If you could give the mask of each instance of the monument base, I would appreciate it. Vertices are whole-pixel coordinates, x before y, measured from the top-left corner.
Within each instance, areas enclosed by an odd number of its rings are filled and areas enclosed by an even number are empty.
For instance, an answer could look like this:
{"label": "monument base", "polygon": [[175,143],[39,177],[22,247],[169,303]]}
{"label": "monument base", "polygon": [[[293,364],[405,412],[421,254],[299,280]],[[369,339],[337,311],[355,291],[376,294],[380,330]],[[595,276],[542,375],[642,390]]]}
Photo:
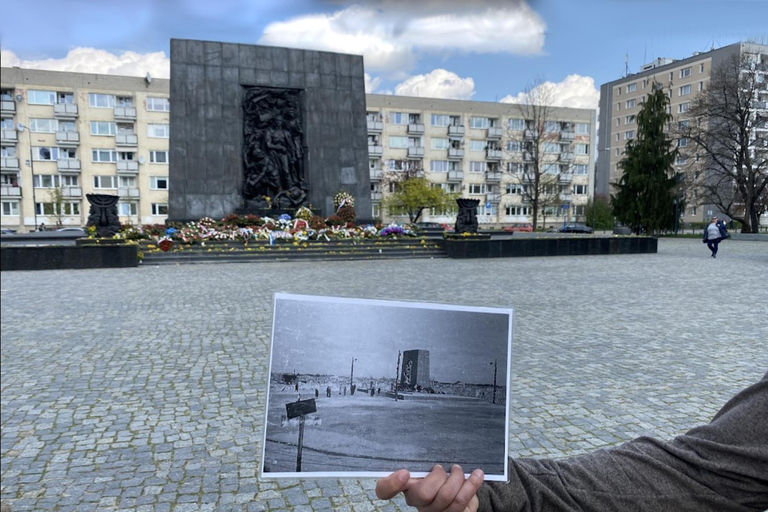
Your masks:
{"label": "monument base", "polygon": [[[255,215],[261,217],[265,217],[276,218],[284,214],[291,216],[291,218],[295,218],[295,214],[298,208],[251,208],[245,207],[243,208],[238,208],[234,210],[234,214],[242,216],[251,215]],[[313,215],[320,215],[320,210],[316,209],[311,210]]]}

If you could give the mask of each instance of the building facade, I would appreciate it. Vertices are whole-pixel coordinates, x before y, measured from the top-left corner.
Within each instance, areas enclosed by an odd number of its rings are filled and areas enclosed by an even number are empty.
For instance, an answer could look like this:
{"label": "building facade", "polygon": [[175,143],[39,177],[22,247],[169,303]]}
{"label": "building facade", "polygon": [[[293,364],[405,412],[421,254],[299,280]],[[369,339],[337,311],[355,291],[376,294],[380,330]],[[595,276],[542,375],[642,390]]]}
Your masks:
{"label": "building facade", "polygon": [[[708,88],[711,72],[729,59],[748,55],[763,79],[768,79],[768,46],[749,43],[738,43],[707,52],[697,53],[690,57],[679,60],[660,58],[643,66],[639,72],[602,85],[600,90],[599,119],[599,145],[596,172],[596,194],[606,196],[615,192],[612,184],[618,181],[623,173],[618,164],[623,157],[626,144],[637,136],[636,117],[642,106],[644,99],[652,90],[654,83],[664,88],[670,100],[670,112],[673,118],[672,123],[676,124],[683,120],[695,97]],[[716,213],[711,205],[697,204],[694,198],[687,198],[687,208],[683,216],[684,222],[699,222]],[[764,90],[762,98],[755,98],[754,107],[755,115],[766,115],[768,103],[768,90]],[[681,155],[675,165],[681,172],[687,163],[682,150]],[[683,139],[676,142],[682,147],[688,142]],[[768,121],[762,129],[768,134]]]}
{"label": "building facade", "polygon": [[[132,225],[163,223],[167,220],[169,180],[170,80],[2,67],[2,227],[27,232],[42,226],[84,226],[88,216],[87,193],[101,193],[120,196],[118,207],[121,222]],[[382,199],[392,191],[386,175],[416,169],[434,184],[460,196],[479,199],[478,218],[482,224],[497,226],[531,220],[532,213],[521,192],[526,183],[525,165],[530,165],[527,147],[531,123],[514,104],[376,95],[366,95],[369,164],[372,210],[358,216],[407,222],[408,217],[382,209]],[[540,225],[584,220],[586,204],[593,193],[595,171],[596,115],[594,110],[553,108],[548,121],[546,151],[542,159],[557,175],[558,186],[547,192],[554,198],[539,215]],[[456,211],[427,211],[420,220],[453,224]]]}
{"label": "building facade", "polygon": [[[429,181],[451,193],[479,200],[478,223],[496,227],[531,220],[532,210],[521,191],[530,175],[523,166],[530,165],[530,153],[526,145],[531,143],[531,119],[526,119],[525,108],[513,104],[368,94],[367,99],[369,158],[374,219],[407,221],[409,217],[382,209],[382,201],[394,188],[387,176],[402,171],[420,171]],[[593,193],[596,112],[587,109],[552,108],[548,110],[545,140],[541,140],[543,166],[549,165],[560,183],[550,191],[553,196],[539,216],[540,225],[556,225],[568,221],[584,221],[587,204]],[[455,220],[455,210],[442,211],[424,211],[420,220],[452,224]]]}

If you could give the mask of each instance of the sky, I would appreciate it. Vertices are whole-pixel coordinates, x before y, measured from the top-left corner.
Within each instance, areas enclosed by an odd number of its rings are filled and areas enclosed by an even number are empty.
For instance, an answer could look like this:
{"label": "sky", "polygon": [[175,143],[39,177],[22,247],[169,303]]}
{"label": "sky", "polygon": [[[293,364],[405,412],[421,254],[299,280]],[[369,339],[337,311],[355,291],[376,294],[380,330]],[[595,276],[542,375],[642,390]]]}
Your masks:
{"label": "sky", "polygon": [[323,0],[133,0],[129,2],[86,0],[39,0],[8,4],[0,21],[0,45],[2,65],[46,69],[142,76],[169,77],[170,38],[182,38],[280,46],[362,54],[365,62],[367,92],[373,93],[485,101],[519,101],[521,94],[543,84],[549,90],[555,106],[597,109],[600,85],[639,70],[641,65],[658,57],[680,58],[747,39],[768,45],[768,0],[375,0],[371,1]]}
{"label": "sky", "polygon": [[428,350],[430,354],[430,378],[442,382],[461,382],[492,385],[495,362],[498,384],[506,383],[510,336],[509,310],[457,310],[455,306],[422,307],[416,304],[297,296],[278,297],[274,320],[271,371],[277,373],[319,374],[350,376],[352,359],[356,358],[354,374],[356,378],[396,378],[398,352],[409,350]]}

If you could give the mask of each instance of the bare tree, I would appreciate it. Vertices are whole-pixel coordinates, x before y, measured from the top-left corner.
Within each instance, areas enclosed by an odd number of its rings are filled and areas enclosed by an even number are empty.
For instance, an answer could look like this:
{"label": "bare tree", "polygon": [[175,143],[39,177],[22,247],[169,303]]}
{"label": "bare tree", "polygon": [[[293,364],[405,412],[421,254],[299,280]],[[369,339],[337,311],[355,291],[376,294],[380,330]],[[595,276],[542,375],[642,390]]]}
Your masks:
{"label": "bare tree", "polygon": [[534,230],[538,227],[540,215],[546,222],[546,211],[558,211],[567,201],[567,197],[570,193],[570,179],[574,158],[572,144],[574,133],[572,123],[558,121],[554,113],[554,100],[552,91],[540,82],[526,88],[521,102],[516,105],[519,120],[511,120],[507,128],[507,153],[510,158],[508,163],[507,172],[517,176],[520,184],[510,184],[516,194],[520,195],[523,202],[531,208],[532,222]]}
{"label": "bare tree", "polygon": [[382,203],[384,207],[391,216],[407,214],[411,223],[418,222],[423,212],[433,208],[440,210],[450,210],[455,208],[455,200],[457,195],[447,192],[437,183],[430,182],[425,178],[421,160],[400,160],[394,162],[392,169],[382,174],[382,185],[389,189],[389,194],[384,198]]}
{"label": "bare tree", "polygon": [[743,232],[757,232],[759,228],[759,216],[765,209],[768,197],[768,93],[766,89],[768,62],[759,63],[759,55],[744,53],[727,59],[712,69],[709,85],[695,97],[689,110],[673,130],[683,143],[680,151],[682,167],[685,169],[689,204],[712,204],[725,214],[741,223]]}

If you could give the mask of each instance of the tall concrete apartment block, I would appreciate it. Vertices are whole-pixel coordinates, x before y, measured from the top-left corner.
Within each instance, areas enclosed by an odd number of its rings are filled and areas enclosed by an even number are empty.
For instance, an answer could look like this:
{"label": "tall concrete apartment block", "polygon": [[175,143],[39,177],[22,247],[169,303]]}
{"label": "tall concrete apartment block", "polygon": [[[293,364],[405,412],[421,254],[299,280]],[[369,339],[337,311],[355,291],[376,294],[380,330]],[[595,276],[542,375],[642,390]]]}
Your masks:
{"label": "tall concrete apartment block", "polygon": [[[53,214],[52,190],[60,186],[66,197],[60,218],[64,225],[83,226],[88,218],[87,193],[119,194],[120,222],[135,224],[164,223],[168,217],[168,190],[175,185],[169,177],[169,143],[172,102],[169,80],[10,68],[2,68],[2,212],[1,226],[27,232],[42,224],[53,226],[60,217]],[[405,97],[370,94],[366,95],[368,164],[371,183],[371,212],[360,211],[359,216],[405,221],[408,216],[394,216],[382,209],[382,200],[389,192],[383,173],[409,168],[422,169],[428,180],[452,192],[480,200],[479,221],[486,225],[501,225],[530,220],[531,212],[518,190],[525,185],[520,169],[526,163],[523,149],[526,120],[514,104]],[[595,169],[596,114],[594,110],[558,108],[552,110],[557,147],[572,162],[560,178],[559,199],[571,206],[568,210],[553,208],[546,217],[547,225],[562,223],[565,218],[583,221],[587,202],[592,195]],[[420,220],[455,223],[455,213],[428,211]],[[562,162],[562,154],[548,156]]]}
{"label": "tall concrete apartment block", "polygon": [[[2,226],[27,232],[42,224],[51,227],[60,219],[63,225],[82,226],[87,221],[88,205],[85,195],[92,192],[119,195],[118,207],[121,221],[136,224],[163,223],[167,215],[168,185],[169,80],[10,68],[2,68],[2,140]],[[56,188],[63,192],[64,200],[60,205],[52,199],[52,193]]]}
{"label": "tall concrete apartment block", "polygon": [[[388,173],[409,169],[422,170],[427,179],[448,191],[479,200],[478,221],[486,225],[501,226],[517,222],[530,221],[532,212],[519,190],[526,185],[523,167],[527,164],[525,146],[529,120],[522,113],[525,109],[512,104],[368,94],[367,99],[368,150],[374,218],[407,220],[407,216],[395,216],[381,208],[382,200],[391,191],[387,182]],[[560,172],[558,194],[560,200],[546,212],[546,223],[552,225],[568,220],[584,220],[586,205],[593,192],[596,131],[596,112],[588,109],[552,108],[550,116],[552,152],[544,156],[544,164],[556,162]],[[420,220],[447,223],[456,221],[453,212],[425,211]]]}
{"label": "tall concrete apartment block", "polygon": [[[764,79],[768,80],[768,46],[749,43],[737,43],[707,52],[697,53],[690,57],[678,60],[661,58],[643,66],[639,72],[602,85],[600,93],[599,117],[599,146],[596,173],[596,194],[607,195],[614,192],[611,184],[619,180],[622,174],[619,163],[623,156],[626,143],[637,135],[636,116],[640,110],[643,100],[651,91],[652,84],[656,82],[662,85],[670,98],[671,110],[674,124],[686,112],[695,96],[707,88],[712,70],[722,63],[735,56],[747,54],[759,62],[758,66],[764,73]],[[702,221],[713,213],[711,205],[689,204],[684,219],[689,222]],[[767,95],[756,104],[756,109],[766,105]]]}

